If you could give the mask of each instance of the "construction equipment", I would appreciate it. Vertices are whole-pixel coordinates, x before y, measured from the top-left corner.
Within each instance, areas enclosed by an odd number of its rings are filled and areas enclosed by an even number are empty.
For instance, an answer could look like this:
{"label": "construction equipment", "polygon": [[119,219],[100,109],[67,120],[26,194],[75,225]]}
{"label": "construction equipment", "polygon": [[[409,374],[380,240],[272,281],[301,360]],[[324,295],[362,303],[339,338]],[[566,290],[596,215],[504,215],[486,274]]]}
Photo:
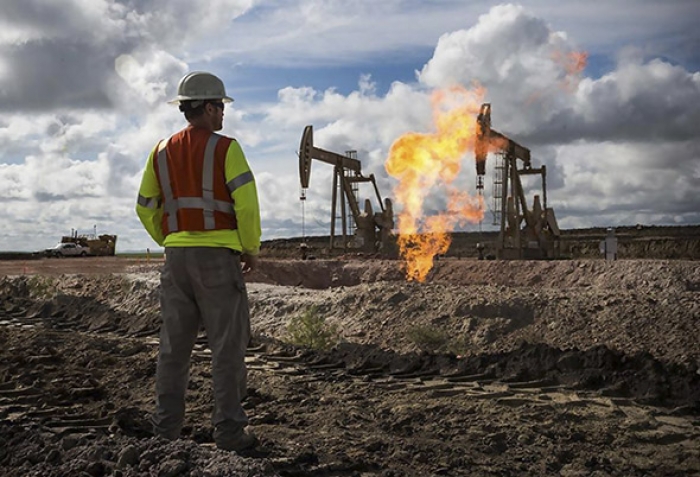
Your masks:
{"label": "construction equipment", "polygon": [[[495,169],[494,190],[494,221],[500,228],[496,246],[496,256],[500,259],[552,259],[560,257],[560,239],[561,235],[553,210],[547,207],[546,178],[546,167],[533,168],[531,164],[530,150],[497,131],[491,128],[491,103],[483,103],[477,118],[477,129],[475,151],[477,175],[477,193],[483,194],[486,158],[489,150],[497,150],[500,157]],[[541,175],[542,202],[538,194],[534,196],[532,209],[528,209],[521,178],[526,175]],[[518,161],[522,161],[523,167],[518,170]]]}
{"label": "construction equipment", "polygon": [[[299,149],[299,168],[301,188],[300,200],[305,201],[310,179],[311,165],[314,159],[334,166],[333,187],[331,214],[330,248],[341,248],[345,250],[352,248],[371,253],[388,251],[390,247],[391,235],[394,224],[392,203],[389,198],[382,200],[374,175],[362,176],[361,163],[355,156],[355,151],[349,151],[344,155],[318,148],[313,145],[313,126],[307,125],[304,130]],[[367,198],[364,203],[364,212],[360,210],[358,199],[358,187],[359,183],[372,183],[381,212],[374,213],[371,201]],[[340,208],[342,228],[342,241],[339,245],[335,238],[336,233],[335,229],[338,207]],[[354,240],[349,240],[349,221],[346,207],[349,207],[355,226]],[[339,189],[343,192],[339,195]]]}
{"label": "construction equipment", "polygon": [[99,256],[114,256],[117,238],[117,235],[112,235],[104,234],[97,236],[96,232],[90,235],[78,235],[78,230],[72,230],[70,235],[61,237],[61,243],[74,243],[89,249],[88,255]]}

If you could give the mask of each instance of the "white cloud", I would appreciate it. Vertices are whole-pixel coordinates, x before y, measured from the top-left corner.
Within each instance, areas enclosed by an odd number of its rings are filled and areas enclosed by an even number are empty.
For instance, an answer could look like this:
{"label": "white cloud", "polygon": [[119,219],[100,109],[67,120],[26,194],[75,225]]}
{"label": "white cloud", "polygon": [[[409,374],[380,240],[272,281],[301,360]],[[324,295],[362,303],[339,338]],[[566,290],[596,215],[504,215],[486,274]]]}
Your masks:
{"label": "white cloud", "polygon": [[461,30],[443,35],[438,42],[434,55],[421,71],[419,78],[422,83],[431,88],[444,88],[453,84],[470,85],[474,82],[487,88],[487,100],[494,103],[494,119],[500,127],[510,131],[523,132],[533,130],[538,123],[551,117],[570,104],[571,93],[575,91],[579,78],[579,72],[574,70],[580,54],[564,33],[552,31],[543,19],[534,16],[522,7],[508,4],[495,7],[487,14],[481,16],[475,26],[467,30]]}
{"label": "white cloud", "polygon": [[[146,100],[154,101],[164,95],[166,89],[174,91],[173,83],[184,73],[185,64],[174,59],[173,54],[181,53],[188,43],[207,38],[216,38],[214,33],[251,6],[249,0],[220,0],[201,2],[150,0],[137,2],[116,2],[112,0],[69,0],[53,4],[40,0],[25,0],[4,5],[0,22],[13,25],[11,31],[0,37],[0,64],[5,63],[4,74],[0,76],[0,110],[24,110],[68,108],[111,108],[120,96],[119,73],[126,74],[132,88],[138,88]],[[119,59],[118,68],[115,72],[115,61]]]}
{"label": "white cloud", "polygon": [[[581,142],[558,147],[557,161],[565,177],[564,187],[550,190],[550,200],[560,205],[558,213],[562,227],[572,227],[584,221],[598,225],[628,225],[632,223],[652,223],[650,217],[665,216],[668,224],[670,217],[686,217],[685,223],[691,223],[698,218],[698,202],[695,192],[700,185],[700,180],[691,173],[700,152],[700,143],[687,141],[658,144]],[[686,157],[696,157],[695,161],[687,161]],[[667,164],[659,159],[672,161]],[[630,222],[630,217],[635,217],[634,222]]]}

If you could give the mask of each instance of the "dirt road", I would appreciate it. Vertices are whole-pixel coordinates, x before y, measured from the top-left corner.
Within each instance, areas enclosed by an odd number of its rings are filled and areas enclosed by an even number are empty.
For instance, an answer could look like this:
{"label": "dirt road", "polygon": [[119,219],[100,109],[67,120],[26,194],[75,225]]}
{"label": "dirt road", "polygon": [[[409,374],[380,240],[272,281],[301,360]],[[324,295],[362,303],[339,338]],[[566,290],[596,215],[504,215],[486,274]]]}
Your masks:
{"label": "dirt road", "polygon": [[163,258],[127,258],[116,256],[109,257],[80,257],[58,258],[45,258],[21,260],[0,260],[0,276],[39,275],[55,276],[66,274],[99,274],[122,273],[128,270],[154,270],[163,263]]}
{"label": "dirt road", "polygon": [[[245,403],[261,446],[243,457],[214,449],[209,421],[212,401],[208,351],[201,338],[193,355],[186,426],[181,441],[170,443],[151,437],[147,417],[151,409],[158,326],[158,262],[81,259],[52,260],[17,274],[17,264],[0,263],[0,301],[0,474],[11,476],[115,475],[222,476],[232,475],[395,476],[452,475],[613,476],[700,475],[700,269],[696,262],[639,260],[633,261],[489,262],[450,260],[439,263],[426,284],[406,283],[398,262],[324,261],[264,261],[259,272],[248,277],[255,337],[248,351],[249,395]],[[324,353],[287,344],[289,320],[311,309],[337,327],[336,346]]]}

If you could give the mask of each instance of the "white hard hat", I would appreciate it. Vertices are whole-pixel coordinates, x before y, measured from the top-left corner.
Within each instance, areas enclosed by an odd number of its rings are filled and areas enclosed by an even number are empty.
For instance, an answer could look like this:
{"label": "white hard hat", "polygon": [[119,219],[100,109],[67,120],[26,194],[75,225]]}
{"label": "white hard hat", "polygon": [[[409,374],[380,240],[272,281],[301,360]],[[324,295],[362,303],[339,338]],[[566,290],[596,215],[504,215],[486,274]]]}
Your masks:
{"label": "white hard hat", "polygon": [[235,101],[231,97],[227,96],[223,82],[216,76],[207,72],[196,71],[188,74],[181,79],[178,85],[178,97],[168,102],[172,104],[177,104],[184,101],[203,100],[219,100],[223,102],[231,102]]}

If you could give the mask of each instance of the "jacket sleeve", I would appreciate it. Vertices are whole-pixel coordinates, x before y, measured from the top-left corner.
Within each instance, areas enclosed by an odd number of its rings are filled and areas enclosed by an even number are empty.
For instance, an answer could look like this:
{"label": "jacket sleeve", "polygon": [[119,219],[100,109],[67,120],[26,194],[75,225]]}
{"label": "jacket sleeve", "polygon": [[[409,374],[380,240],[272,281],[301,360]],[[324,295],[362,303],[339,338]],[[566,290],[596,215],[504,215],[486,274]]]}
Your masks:
{"label": "jacket sleeve", "polygon": [[234,203],[234,210],[236,215],[238,231],[242,248],[242,252],[251,255],[257,255],[260,249],[261,239],[261,222],[257,188],[253,174],[238,142],[234,140],[229,146],[225,164],[227,185]]}
{"label": "jacket sleeve", "polygon": [[144,227],[151,237],[159,246],[163,246],[164,239],[164,235],[162,230],[161,221],[163,214],[163,204],[160,187],[155,172],[153,164],[153,159],[158,146],[156,147],[149,156],[142,178],[137,200],[136,209],[137,214]]}

